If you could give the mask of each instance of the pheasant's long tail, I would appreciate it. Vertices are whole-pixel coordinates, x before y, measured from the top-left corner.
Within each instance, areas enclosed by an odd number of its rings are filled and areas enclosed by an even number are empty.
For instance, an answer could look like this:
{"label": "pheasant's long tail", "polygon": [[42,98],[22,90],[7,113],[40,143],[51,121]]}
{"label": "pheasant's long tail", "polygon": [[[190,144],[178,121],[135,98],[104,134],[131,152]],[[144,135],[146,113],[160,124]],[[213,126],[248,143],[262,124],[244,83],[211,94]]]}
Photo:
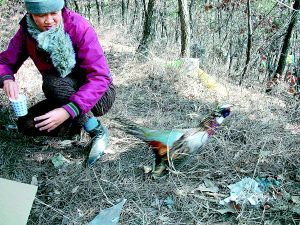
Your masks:
{"label": "pheasant's long tail", "polygon": [[121,118],[117,117],[113,119],[118,122],[121,126],[119,127],[118,128],[126,133],[134,136],[142,140],[146,141],[146,131],[147,129],[125,118]]}

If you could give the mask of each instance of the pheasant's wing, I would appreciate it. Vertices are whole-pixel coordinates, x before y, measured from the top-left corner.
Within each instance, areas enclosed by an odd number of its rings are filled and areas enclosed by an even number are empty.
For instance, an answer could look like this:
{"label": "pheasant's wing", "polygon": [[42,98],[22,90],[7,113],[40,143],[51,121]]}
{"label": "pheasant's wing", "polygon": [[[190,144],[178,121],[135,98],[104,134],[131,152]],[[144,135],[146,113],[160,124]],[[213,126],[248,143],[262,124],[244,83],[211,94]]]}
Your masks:
{"label": "pheasant's wing", "polygon": [[146,136],[145,140],[151,147],[155,155],[155,164],[158,165],[163,162],[167,161],[167,154],[168,150],[172,148],[173,144],[184,134],[183,130],[150,130],[144,134]]}
{"label": "pheasant's wing", "polygon": [[207,140],[208,136],[207,132],[199,130],[200,129],[190,129],[175,142],[173,146],[170,150],[168,160],[169,158],[169,165],[170,163],[173,167],[178,168],[178,166],[183,165],[189,157],[197,152],[198,152]]}
{"label": "pheasant's wing", "polygon": [[183,129],[165,130],[151,130],[149,129],[144,133],[147,141],[155,141],[160,142],[169,148],[171,148],[173,145],[187,130]]}

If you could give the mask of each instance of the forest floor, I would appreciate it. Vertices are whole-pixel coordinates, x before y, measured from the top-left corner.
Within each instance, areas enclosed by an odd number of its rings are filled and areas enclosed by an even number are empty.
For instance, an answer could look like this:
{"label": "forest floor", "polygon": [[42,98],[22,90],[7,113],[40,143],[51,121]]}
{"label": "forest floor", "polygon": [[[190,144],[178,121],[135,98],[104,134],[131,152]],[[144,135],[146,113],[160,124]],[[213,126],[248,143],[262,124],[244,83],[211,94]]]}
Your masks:
{"label": "forest floor", "polygon": [[[127,199],[121,214],[120,224],[125,225],[198,224],[299,224],[300,215],[300,125],[299,102],[286,92],[287,86],[281,83],[269,94],[264,93],[265,85],[254,84],[246,79],[243,86],[239,86],[227,76],[216,71],[216,67],[201,68],[209,72],[219,85],[214,89],[207,88],[196,74],[186,74],[183,69],[172,66],[161,56],[153,56],[141,63],[134,55],[134,47],[120,42],[118,35],[110,37],[103,36],[101,40],[112,72],[117,91],[116,101],[110,112],[101,118],[103,124],[110,129],[110,147],[106,154],[99,160],[93,169],[84,168],[85,150],[85,137],[68,141],[62,138],[38,137],[40,138],[24,137],[14,129],[15,119],[9,104],[2,91],[0,97],[0,177],[27,183],[34,181],[39,187],[30,215],[28,225],[87,224],[102,210],[115,204],[123,198]],[[201,151],[186,166],[176,173],[171,173],[159,180],[154,180],[142,170],[144,166],[152,166],[154,159],[152,151],[143,143],[117,129],[113,117],[124,117],[150,128],[164,128],[168,129],[194,127],[219,104],[233,104],[233,113]],[[254,207],[248,204],[236,205],[232,208],[221,205],[219,201],[229,196],[230,192],[228,185],[235,183],[247,177],[263,179],[268,178],[270,182],[276,181],[276,185],[269,186],[263,195],[268,197],[265,203]],[[19,71],[17,77],[22,91],[29,99],[29,106],[42,99],[40,75],[29,60]],[[64,166],[56,169],[51,160],[56,153],[62,154],[67,160]],[[114,33],[108,30],[104,33]]]}

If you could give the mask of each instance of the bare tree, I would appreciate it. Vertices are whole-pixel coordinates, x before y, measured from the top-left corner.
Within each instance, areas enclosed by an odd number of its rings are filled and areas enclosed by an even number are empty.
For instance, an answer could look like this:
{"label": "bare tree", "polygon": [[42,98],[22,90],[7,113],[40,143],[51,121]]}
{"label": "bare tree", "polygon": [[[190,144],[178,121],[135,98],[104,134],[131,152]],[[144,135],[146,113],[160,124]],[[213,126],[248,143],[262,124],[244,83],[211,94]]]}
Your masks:
{"label": "bare tree", "polygon": [[[145,17],[143,31],[143,36],[138,47],[137,52],[145,56],[149,53],[149,48],[152,37],[152,28],[155,23],[153,13],[154,15],[156,0],[149,0],[148,5],[146,10],[145,8]],[[144,5],[145,7],[145,4]]]}
{"label": "bare tree", "polygon": [[294,28],[297,22],[298,15],[298,11],[300,8],[300,0],[295,0],[294,3],[293,9],[294,7],[294,9],[292,13],[291,19],[284,38],[280,56],[277,68],[275,72],[274,77],[275,78],[278,76],[282,75],[286,66],[286,62],[290,47],[291,43],[291,38],[293,31]]}
{"label": "bare tree", "polygon": [[242,81],[247,71],[249,62],[250,62],[251,51],[252,45],[252,32],[253,34],[252,28],[251,13],[251,9],[250,0],[247,0],[247,12],[248,30],[248,38],[247,45],[246,56],[246,60],[242,75],[239,83],[241,86],[242,82]]}
{"label": "bare tree", "polygon": [[79,13],[79,4],[78,6],[77,0],[74,0],[75,7],[75,11]]}
{"label": "bare tree", "polygon": [[181,57],[190,57],[190,26],[189,22],[188,9],[187,0],[178,0],[179,12],[180,21],[181,27]]}
{"label": "bare tree", "polygon": [[122,20],[122,24],[125,25],[126,24],[127,10],[126,4],[126,0],[122,0],[121,3],[121,8]]}
{"label": "bare tree", "polygon": [[193,29],[193,14],[192,14],[195,3],[195,0],[191,0],[189,6],[188,5],[189,16],[189,20],[191,32],[191,37],[193,33],[193,31],[192,33]]}
{"label": "bare tree", "polygon": [[87,10],[89,20],[91,20],[91,6],[92,8],[91,4],[91,0],[88,0],[88,4],[86,6],[86,12]]}
{"label": "bare tree", "polygon": [[95,0],[96,7],[97,13],[97,20],[99,24],[100,22],[101,10],[99,0]]}

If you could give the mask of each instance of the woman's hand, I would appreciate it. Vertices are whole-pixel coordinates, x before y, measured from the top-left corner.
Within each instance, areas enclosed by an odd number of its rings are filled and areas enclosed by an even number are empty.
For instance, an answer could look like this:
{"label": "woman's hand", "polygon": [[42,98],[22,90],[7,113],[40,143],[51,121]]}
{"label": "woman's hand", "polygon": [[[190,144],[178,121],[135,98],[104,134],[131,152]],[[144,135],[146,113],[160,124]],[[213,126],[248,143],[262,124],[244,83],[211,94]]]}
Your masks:
{"label": "woman's hand", "polygon": [[4,80],[3,83],[3,89],[6,94],[9,97],[7,98],[16,99],[18,98],[19,90],[18,86],[16,82],[12,80]]}
{"label": "woman's hand", "polygon": [[41,116],[33,118],[35,119],[33,120],[38,122],[35,126],[37,129],[38,127],[40,131],[46,130],[49,132],[53,130],[65,121],[70,117],[69,113],[63,108],[57,108],[53,110],[52,110],[45,114]]}

